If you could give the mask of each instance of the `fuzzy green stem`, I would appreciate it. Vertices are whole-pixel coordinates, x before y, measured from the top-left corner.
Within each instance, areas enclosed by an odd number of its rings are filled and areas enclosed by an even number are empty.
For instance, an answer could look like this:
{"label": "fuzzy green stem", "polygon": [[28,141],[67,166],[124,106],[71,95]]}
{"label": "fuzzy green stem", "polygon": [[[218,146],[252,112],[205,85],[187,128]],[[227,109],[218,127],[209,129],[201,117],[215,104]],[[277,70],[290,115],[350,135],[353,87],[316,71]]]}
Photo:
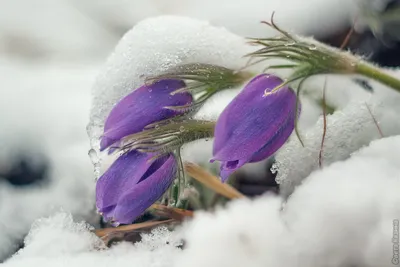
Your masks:
{"label": "fuzzy green stem", "polygon": [[365,62],[359,62],[355,67],[356,69],[356,73],[360,74],[375,80],[390,87],[394,89],[400,93],[400,80],[392,76],[387,74],[380,69],[372,65]]}

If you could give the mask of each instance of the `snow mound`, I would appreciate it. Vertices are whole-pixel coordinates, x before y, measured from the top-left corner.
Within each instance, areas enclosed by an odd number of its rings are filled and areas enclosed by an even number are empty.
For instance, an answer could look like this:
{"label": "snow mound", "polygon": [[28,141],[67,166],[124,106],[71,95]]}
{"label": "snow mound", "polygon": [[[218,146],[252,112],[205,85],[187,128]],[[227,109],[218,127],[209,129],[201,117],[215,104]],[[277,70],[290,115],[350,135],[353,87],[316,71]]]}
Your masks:
{"label": "snow mound", "polygon": [[[226,208],[219,208],[214,213],[198,212],[193,220],[186,223],[182,228],[172,232],[162,227],[143,237],[142,241],[134,245],[122,242],[107,250],[100,249],[99,241],[83,223],[72,223],[70,215],[60,214],[36,223],[26,241],[26,248],[5,263],[5,267],[26,266],[98,266],[120,265],[176,267],[185,266],[233,266],[275,266],[279,267],[290,266],[308,267],[329,266],[335,267],[346,266],[392,266],[393,248],[392,238],[393,232],[393,221],[400,218],[400,195],[397,190],[400,186],[400,136],[396,136],[374,141],[367,147],[362,149],[344,161],[335,163],[310,175],[285,203],[280,197],[268,195],[253,200],[243,199],[229,203]],[[179,237],[183,237],[186,245],[183,251],[172,244],[179,242]]]}
{"label": "snow mound", "polygon": [[393,230],[393,220],[400,218],[400,195],[398,191],[400,184],[400,159],[399,155],[400,143],[400,135],[375,141],[368,147],[363,149],[344,162],[337,162],[311,175],[305,181],[286,202],[282,203],[281,199],[271,196],[264,196],[254,201],[248,200],[240,200],[229,204],[227,209],[218,210],[215,214],[199,213],[194,220],[185,227],[187,246],[177,266],[283,266],[392,266],[393,248],[392,238]]}
{"label": "snow mound", "polygon": [[18,247],[19,243],[28,232],[33,221],[43,216],[48,216],[61,208],[79,218],[88,220],[92,218],[96,219],[94,204],[94,189],[93,168],[87,155],[89,147],[85,130],[90,106],[90,85],[97,69],[93,66],[84,67],[73,64],[48,64],[30,65],[7,59],[0,59],[0,71],[3,75],[0,84],[0,91],[2,95],[0,99],[0,138],[1,142],[0,159],[0,173],[6,174],[21,154],[28,157],[30,163],[46,164],[48,168],[45,174],[46,182],[22,187],[14,187],[0,177],[0,261],[11,255]]}
{"label": "snow mound", "polygon": [[[382,137],[381,134],[385,137],[400,134],[400,124],[396,118],[399,111],[398,102],[400,98],[396,92],[380,85],[374,85],[375,91],[373,94],[360,92],[356,85],[341,88],[337,91],[352,90],[357,92],[341,94],[335,93],[329,94],[332,98],[330,103],[341,103],[333,114],[327,116],[327,129],[323,148],[321,166],[323,167],[338,161],[348,158],[352,153],[369,144],[371,141]],[[315,170],[319,169],[319,156],[323,132],[323,118],[321,116],[315,125],[300,133],[304,144],[303,148],[297,138],[292,138],[276,153],[276,163],[272,169],[278,172],[276,179],[280,186],[282,195],[286,197],[291,194],[296,186],[311,173]],[[327,94],[327,102],[330,99]]]}
{"label": "snow mound", "polygon": [[177,243],[177,237],[165,227],[154,228],[151,233],[142,235],[142,242],[135,244],[123,242],[116,245],[109,249],[107,249],[101,240],[89,230],[93,229],[83,222],[78,223],[73,221],[72,216],[66,213],[59,213],[50,217],[36,221],[31,231],[25,241],[26,247],[20,251],[4,264],[7,266],[41,266],[45,267],[50,266],[109,266],[113,265],[154,266],[164,267],[173,266],[173,261],[182,251],[174,245]]}

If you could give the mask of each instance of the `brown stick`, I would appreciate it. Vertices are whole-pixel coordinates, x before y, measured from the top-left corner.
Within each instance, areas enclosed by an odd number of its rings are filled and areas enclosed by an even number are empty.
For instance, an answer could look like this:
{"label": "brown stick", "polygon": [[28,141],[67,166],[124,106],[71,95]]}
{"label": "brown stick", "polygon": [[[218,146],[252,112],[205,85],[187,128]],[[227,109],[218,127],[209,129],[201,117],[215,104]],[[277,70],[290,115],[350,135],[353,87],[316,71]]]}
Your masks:
{"label": "brown stick", "polygon": [[153,204],[150,208],[154,209],[155,210],[159,213],[169,217],[178,221],[181,221],[187,217],[193,217],[194,213],[193,211],[182,209],[171,207],[159,204]]}
{"label": "brown stick", "polygon": [[356,17],[351,28],[347,34],[345,38],[340,47],[341,50],[345,48],[350,40],[351,37],[354,32],[355,25],[357,21],[358,17],[356,15]]}
{"label": "brown stick", "polygon": [[228,184],[223,183],[216,177],[200,167],[196,164],[189,162],[185,162],[184,166],[186,173],[207,187],[220,194],[230,199],[240,198],[244,198],[245,196]]}
{"label": "brown stick", "polygon": [[367,106],[368,111],[372,118],[374,122],[375,126],[376,126],[381,138],[385,137],[384,136],[382,131],[377,121],[370,108],[368,104],[365,101],[366,108]]}
{"label": "brown stick", "polygon": [[102,238],[108,235],[113,233],[124,232],[128,232],[141,229],[148,228],[163,224],[169,223],[174,221],[176,220],[170,219],[169,220],[159,221],[152,221],[122,226],[113,228],[108,228],[98,229],[94,230],[94,232],[98,237]]}
{"label": "brown stick", "polygon": [[327,117],[326,110],[326,91],[327,79],[325,79],[325,81],[323,89],[322,105],[323,113],[323,132],[320,149],[319,156],[319,166],[321,169],[322,165],[322,160],[323,148],[325,140],[327,129],[327,124],[326,115]]}

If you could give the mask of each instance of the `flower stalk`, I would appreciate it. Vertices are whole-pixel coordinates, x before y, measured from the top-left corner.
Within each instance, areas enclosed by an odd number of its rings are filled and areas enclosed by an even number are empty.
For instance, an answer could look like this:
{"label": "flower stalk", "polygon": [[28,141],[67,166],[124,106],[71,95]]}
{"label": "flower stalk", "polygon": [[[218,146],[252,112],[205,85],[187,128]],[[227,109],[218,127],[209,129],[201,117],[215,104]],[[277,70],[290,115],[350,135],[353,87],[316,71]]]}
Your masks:
{"label": "flower stalk", "polygon": [[245,71],[237,71],[220,66],[210,64],[196,63],[191,63],[178,66],[167,71],[157,76],[150,77],[145,81],[149,84],[166,79],[176,79],[185,81],[186,85],[185,87],[178,89],[172,92],[171,95],[176,95],[182,93],[189,93],[193,95],[195,99],[192,103],[180,106],[166,107],[173,110],[182,110],[186,111],[190,110],[194,113],[211,97],[216,93],[220,91],[233,88],[239,86],[252,77],[252,73]]}
{"label": "flower stalk", "polygon": [[387,74],[381,69],[365,61],[353,54],[329,46],[312,39],[303,38],[292,35],[278,27],[275,23],[272,14],[271,22],[263,22],[279,32],[280,36],[269,38],[256,38],[250,39],[250,43],[263,47],[245,56],[260,59],[252,64],[257,64],[267,60],[273,59],[290,60],[290,65],[286,62],[281,64],[274,65],[270,65],[265,69],[292,69],[293,73],[284,83],[278,86],[271,91],[266,92],[265,95],[271,94],[290,83],[304,80],[314,75],[325,74],[338,74],[353,75],[358,74],[370,78],[390,87],[399,92],[400,92],[400,80]]}
{"label": "flower stalk", "polygon": [[387,74],[379,68],[376,67],[371,64],[368,63],[363,61],[358,62],[355,67],[356,69],[356,73],[357,73],[370,78],[390,87],[394,89],[399,92],[400,92],[400,80],[392,76]]}
{"label": "flower stalk", "polygon": [[124,137],[121,141],[118,149],[127,152],[133,150],[137,150],[142,153],[155,153],[154,159],[169,153],[177,151],[180,147],[186,143],[201,139],[213,137],[214,133],[215,121],[195,120],[188,120],[182,119],[184,120],[177,121],[177,120],[167,123],[154,124],[150,127],[141,132]]}

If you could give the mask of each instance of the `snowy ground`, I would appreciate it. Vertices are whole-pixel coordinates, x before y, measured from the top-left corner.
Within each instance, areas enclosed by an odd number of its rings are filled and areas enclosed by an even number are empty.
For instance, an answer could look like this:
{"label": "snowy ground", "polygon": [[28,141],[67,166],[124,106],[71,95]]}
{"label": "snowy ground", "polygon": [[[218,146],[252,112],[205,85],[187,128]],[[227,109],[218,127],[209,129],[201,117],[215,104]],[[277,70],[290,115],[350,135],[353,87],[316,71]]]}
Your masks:
{"label": "snowy ground", "polygon": [[[284,27],[297,33],[322,36],[353,20],[361,1],[337,0],[308,0],[307,5],[296,0],[266,1],[257,0],[219,1],[173,0],[166,3],[161,0],[107,1],[79,0],[3,0],[0,14],[0,170],[7,170],[20,151],[30,155],[33,161],[46,160],[49,164],[49,184],[17,189],[0,178],[0,263],[14,253],[37,218],[25,242],[26,247],[6,262],[5,266],[107,266],[111,264],[145,266],[391,266],[393,219],[400,218],[399,167],[400,138],[388,136],[400,134],[400,125],[395,121],[398,100],[386,88],[373,84],[379,93],[374,98],[347,79],[328,77],[327,100],[341,111],[330,116],[329,139],[324,155],[326,168],[318,170],[316,158],[321,126],[318,108],[306,97],[301,124],[308,148],[301,150],[295,137],[276,155],[282,171],[279,178],[286,196],[304,181],[287,200],[267,195],[254,201],[243,200],[232,203],[227,209],[212,214],[200,214],[175,234],[162,228],[135,245],[123,243],[105,251],[99,241],[80,220],[96,226],[98,218],[94,211],[94,191],[93,168],[87,154],[90,146],[86,131],[91,105],[105,109],[92,111],[91,118],[104,118],[107,109],[133,86],[139,85],[142,74],[150,74],[177,63],[202,60],[234,67],[241,64],[240,56],[247,49],[238,36],[261,36],[273,34],[264,26],[258,24],[260,20],[268,20],[272,11],[277,11],[276,19]],[[165,14],[181,15],[204,20],[210,23],[181,19],[147,20],[127,35],[103,67],[105,60],[124,33],[142,19]],[[211,100],[202,111],[201,116],[216,117],[236,92],[225,92]],[[201,142],[184,151],[187,159],[206,161],[210,153]],[[380,137],[365,105],[365,100],[379,121],[386,139],[369,142]],[[323,78],[310,80],[308,89],[317,91],[323,83]],[[173,246],[183,237],[189,245],[183,252]],[[103,98],[92,98],[90,90],[95,84],[95,93]],[[386,1],[370,1],[379,5]],[[394,109],[387,113],[388,106]],[[213,27],[222,26],[228,30]]]}
{"label": "snowy ground", "polygon": [[[285,204],[282,213],[282,199],[271,196],[264,196],[254,201],[244,200],[235,201],[225,210],[218,210],[215,214],[199,213],[192,222],[186,224],[181,230],[170,232],[164,228],[160,228],[149,235],[145,235],[141,243],[136,244],[122,243],[109,250],[104,250],[101,242],[90,232],[85,224],[75,223],[69,215],[60,213],[39,221],[35,224],[25,242],[28,246],[7,262],[7,266],[98,266],[121,265],[150,266],[317,266],[391,266],[392,248],[393,219],[400,216],[399,172],[400,160],[400,138],[397,136],[373,142],[369,147],[363,149],[345,161],[336,163],[310,176]],[[187,248],[182,250],[175,247],[182,238],[188,243]]]}

